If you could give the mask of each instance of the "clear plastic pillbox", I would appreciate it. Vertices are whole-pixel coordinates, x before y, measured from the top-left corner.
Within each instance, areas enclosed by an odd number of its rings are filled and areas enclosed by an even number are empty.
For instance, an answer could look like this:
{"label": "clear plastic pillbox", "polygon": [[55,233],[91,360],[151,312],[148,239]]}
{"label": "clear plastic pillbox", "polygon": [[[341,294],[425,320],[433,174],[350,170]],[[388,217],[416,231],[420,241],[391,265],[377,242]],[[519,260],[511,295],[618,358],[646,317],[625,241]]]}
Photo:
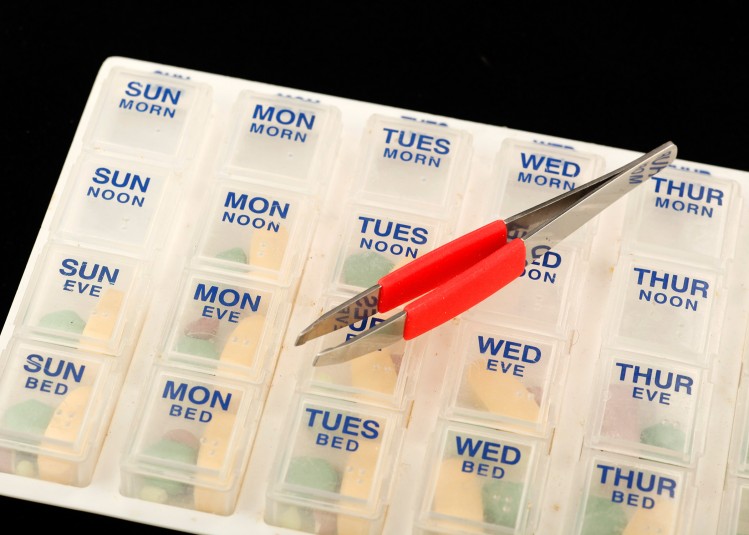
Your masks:
{"label": "clear plastic pillbox", "polygon": [[324,311],[376,283],[382,276],[469,231],[532,206],[632,161],[640,152],[443,117],[116,56],[101,65],[0,337],[0,494],[201,534],[315,535],[496,534],[593,535],[749,533],[749,374],[746,366],[749,319],[748,172],[679,160],[526,267],[522,276],[490,298],[427,334],[340,364],[313,368],[315,354],[387,319],[394,311],[359,320],[302,346],[294,345],[298,333]]}

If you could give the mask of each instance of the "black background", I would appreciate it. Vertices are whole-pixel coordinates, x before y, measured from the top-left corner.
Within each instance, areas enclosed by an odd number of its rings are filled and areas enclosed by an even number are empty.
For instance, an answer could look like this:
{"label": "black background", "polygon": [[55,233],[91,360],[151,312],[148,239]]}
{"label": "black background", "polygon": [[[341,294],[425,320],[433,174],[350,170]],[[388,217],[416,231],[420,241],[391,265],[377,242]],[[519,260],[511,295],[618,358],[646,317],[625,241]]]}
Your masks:
{"label": "black background", "polygon": [[[619,8],[605,3],[583,10],[560,4],[463,2],[388,5],[377,2],[358,7],[344,4],[334,9],[308,2],[303,8],[277,2],[278,7],[214,3],[120,4],[110,11],[95,5],[52,9],[32,3],[0,8],[0,102],[3,194],[0,198],[2,241],[1,315],[7,313],[99,67],[107,57],[117,55],[429,113],[644,152],[668,140],[675,142],[683,160],[749,171],[746,124],[749,119],[749,35],[743,14],[717,5],[670,8],[649,6]],[[39,518],[76,529],[123,529],[147,533],[168,533],[160,528],[0,496],[0,508],[20,521]]]}

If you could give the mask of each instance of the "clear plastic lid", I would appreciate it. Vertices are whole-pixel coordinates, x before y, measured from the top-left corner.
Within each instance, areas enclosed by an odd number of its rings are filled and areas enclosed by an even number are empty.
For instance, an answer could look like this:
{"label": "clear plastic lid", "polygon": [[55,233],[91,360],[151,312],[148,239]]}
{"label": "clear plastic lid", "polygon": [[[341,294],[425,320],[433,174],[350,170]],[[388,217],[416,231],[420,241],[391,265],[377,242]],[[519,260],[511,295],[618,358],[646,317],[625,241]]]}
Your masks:
{"label": "clear plastic lid", "polygon": [[4,367],[0,381],[0,456],[4,457],[0,465],[4,472],[47,480],[66,485],[85,486],[89,484],[95,463],[98,457],[100,440],[109,423],[104,419],[113,400],[111,386],[114,360],[59,346],[15,339],[8,347],[3,356]]}
{"label": "clear plastic lid", "polygon": [[221,179],[217,184],[206,207],[205,215],[202,220],[196,254],[197,261],[201,264],[219,268],[228,272],[243,273],[280,283],[286,283],[300,272],[304,261],[310,235],[314,227],[312,223],[315,216],[309,198],[295,193],[235,180]]}
{"label": "clear plastic lid", "polygon": [[448,393],[444,398],[445,410],[451,419],[493,427],[509,429],[524,433],[542,434],[554,423],[550,409],[554,386],[563,383],[563,367],[559,361],[563,355],[563,340],[495,325],[481,324],[463,320],[451,346],[449,368],[446,377]]}
{"label": "clear plastic lid", "polygon": [[400,118],[375,114],[367,122],[361,144],[358,171],[353,194],[355,201],[408,211],[435,218],[450,218],[459,205],[459,193],[467,178],[472,152],[472,135],[467,131]]}
{"label": "clear plastic lid", "polygon": [[185,79],[117,67],[111,70],[97,102],[94,117],[84,138],[84,144],[98,152],[103,151],[130,155],[139,160],[155,160],[178,164],[193,157],[203,132],[199,125],[205,121],[211,106],[212,89],[209,85]]}
{"label": "clear plastic lid", "polygon": [[221,276],[195,271],[187,271],[184,275],[178,300],[166,338],[165,359],[173,363],[183,363],[194,366],[203,371],[218,371],[259,383],[272,368],[269,364],[278,352],[280,344],[279,339],[285,325],[278,325],[282,317],[279,312],[281,304],[288,298],[286,289],[257,281]]}
{"label": "clear plastic lid", "polygon": [[665,464],[646,461],[631,457],[587,451],[582,461],[586,473],[578,507],[574,511],[574,533],[579,535],[605,532],[614,535],[631,535],[643,533],[656,533],[660,535],[675,535],[688,525],[690,514],[689,505],[688,471]]}
{"label": "clear plastic lid", "polygon": [[570,310],[575,302],[574,297],[579,288],[581,276],[578,266],[581,262],[580,253],[572,244],[561,243],[545,253],[542,257],[527,265],[521,276],[465,313],[464,317],[478,322],[491,323],[527,330],[531,330],[553,336],[564,335],[567,328]]}
{"label": "clear plastic lid", "polygon": [[320,185],[328,180],[326,171],[337,151],[341,127],[340,111],[333,106],[298,98],[266,94],[245,90],[240,93],[233,107],[233,124],[231,125],[222,167],[228,174],[244,176],[254,181],[261,181],[271,186],[297,189],[309,193],[317,193]]}
{"label": "clear plastic lid", "polygon": [[257,387],[204,374],[195,374],[166,367],[155,367],[147,384],[128,447],[123,456],[121,478],[121,492],[129,497],[228,516],[233,512],[254,436],[260,403]]}
{"label": "clear plastic lid", "polygon": [[[346,362],[330,366],[317,367],[309,366],[303,368],[305,390],[333,397],[403,409],[415,384],[418,379],[418,370],[423,354],[423,345],[414,340],[409,342],[402,340],[393,344]],[[341,324],[340,328],[314,343],[309,344],[308,354],[298,357],[312,363],[313,355],[321,350],[341,343],[385,321],[393,312],[361,318],[351,325]],[[325,300],[326,310],[350,298],[346,295],[333,294]]]}
{"label": "clear plastic lid", "polygon": [[69,179],[61,209],[57,214],[51,230],[54,234],[67,240],[120,250],[131,250],[138,252],[155,245],[164,239],[168,227],[166,219],[172,215],[171,207],[166,205],[166,200],[173,197],[177,179],[170,169],[135,161],[115,158],[95,153],[86,153],[77,163]]}
{"label": "clear plastic lid", "polygon": [[669,167],[653,177],[645,187],[637,189],[628,201],[626,219],[627,231],[624,235],[623,248],[629,251],[707,266],[718,267],[733,254],[738,226],[739,207],[741,203],[739,183],[708,174],[687,171]]}
{"label": "clear plastic lid", "polygon": [[333,279],[334,285],[339,289],[356,293],[373,285],[383,276],[432,250],[441,244],[444,234],[444,223],[438,220],[386,209],[379,210],[363,205],[351,204],[346,210],[347,215],[344,220],[345,228],[338,252],[338,258]]}
{"label": "clear plastic lid", "polygon": [[103,252],[98,250],[52,243],[46,247],[37,264],[30,287],[33,291],[28,292],[19,315],[20,332],[33,338],[51,341],[69,346],[95,350],[108,354],[117,355],[126,341],[137,334],[134,329],[143,313],[135,307],[140,305],[139,297],[146,281],[142,274],[145,268],[136,258]]}
{"label": "clear plastic lid", "polygon": [[727,480],[726,487],[723,498],[721,513],[721,533],[729,533],[733,535],[749,535],[749,480],[743,478],[729,477]]}
{"label": "clear plastic lid", "polygon": [[621,351],[605,350],[602,356],[599,384],[603,386],[593,403],[595,411],[591,440],[593,446],[645,458],[688,465],[692,463],[700,452],[702,424],[710,408],[701,368],[678,364],[672,361],[637,355]]}
{"label": "clear plastic lid", "polygon": [[689,363],[704,364],[719,341],[715,330],[722,316],[724,299],[721,273],[705,268],[641,256],[622,256],[616,266],[611,291],[611,301],[607,313],[609,320],[606,344],[639,353],[652,354]]}
{"label": "clear plastic lid", "polygon": [[541,441],[479,426],[470,426],[442,420],[438,427],[431,454],[427,457],[426,478],[420,510],[416,522],[416,533],[488,534],[533,532],[535,519],[539,513],[536,501],[543,486],[545,474],[545,459],[540,458],[544,447]]}
{"label": "clear plastic lid", "polygon": [[[600,155],[578,151],[570,148],[508,138],[504,140],[495,160],[492,172],[493,180],[499,186],[496,193],[497,199],[489,205],[493,207],[487,219],[506,218],[580,186],[600,176],[604,172],[605,161]],[[594,233],[595,223],[591,223],[572,234],[566,241],[578,245],[588,242]]]}
{"label": "clear plastic lid", "polygon": [[278,454],[275,474],[270,484],[265,519],[268,524],[306,531],[313,530],[316,522],[322,522],[338,533],[375,533],[381,530],[388,498],[389,484],[393,474],[403,430],[401,413],[381,410],[363,405],[343,402],[303,393],[288,416],[290,425],[284,447]]}

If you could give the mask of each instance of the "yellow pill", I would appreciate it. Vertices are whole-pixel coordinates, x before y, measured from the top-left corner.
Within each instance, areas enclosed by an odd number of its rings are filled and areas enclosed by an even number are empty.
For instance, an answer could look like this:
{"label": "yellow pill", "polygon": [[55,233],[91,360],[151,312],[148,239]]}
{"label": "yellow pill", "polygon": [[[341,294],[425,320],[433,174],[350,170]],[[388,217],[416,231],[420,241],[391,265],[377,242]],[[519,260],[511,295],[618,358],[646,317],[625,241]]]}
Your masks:
{"label": "yellow pill", "polygon": [[673,533],[675,527],[677,515],[676,509],[672,501],[668,501],[660,500],[652,509],[637,508],[621,535],[668,535]]}
{"label": "yellow pill", "polygon": [[[213,418],[207,425],[200,441],[200,446],[196,463],[198,467],[220,473],[227,459],[227,456],[236,418],[234,414],[224,413],[214,413]],[[194,487],[194,503],[197,510],[224,515],[231,514],[234,502],[230,490],[222,491],[207,487],[201,484]],[[202,480],[206,483],[215,482],[218,486],[223,482],[216,477],[210,477]]]}
{"label": "yellow pill", "polygon": [[476,475],[468,473],[462,471],[463,460],[459,458],[445,458],[441,464],[433,501],[433,511],[436,513],[456,517],[462,519],[483,522],[482,483]]}
{"label": "yellow pill", "polygon": [[118,317],[124,294],[118,290],[108,289],[101,296],[94,310],[89,317],[82,334],[83,337],[92,338],[102,340],[108,340],[111,336]]}
{"label": "yellow pill", "polygon": [[476,398],[491,412],[522,420],[537,421],[539,411],[539,407],[534,397],[517,378],[503,373],[487,370],[483,362],[474,361],[468,371],[468,384]]}
{"label": "yellow pill", "polygon": [[397,371],[392,359],[390,350],[387,347],[362,356],[351,361],[351,382],[352,386],[365,390],[378,392],[388,394],[392,393],[395,389],[397,378]]}
{"label": "yellow pill", "polygon": [[251,234],[250,253],[250,265],[276,271],[278,271],[281,267],[288,241],[288,230],[284,227],[280,227],[276,233],[267,229],[255,230]]}
{"label": "yellow pill", "polygon": [[[70,454],[67,444],[75,442],[79,437],[79,435],[91,394],[91,387],[79,387],[68,394],[59,405],[49,423],[44,434],[45,439],[42,443],[42,448],[50,453]],[[78,485],[78,476],[77,463],[61,459],[55,456],[39,455],[37,461],[40,478],[46,480],[68,485]]]}
{"label": "yellow pill", "polygon": [[[339,493],[343,496],[367,500],[372,489],[373,481],[376,471],[379,453],[379,443],[360,441],[358,449],[347,457],[346,464],[342,471],[342,478]],[[356,517],[340,515],[337,522],[338,528],[338,533],[356,535],[360,534],[365,535],[370,533],[371,521]]]}
{"label": "yellow pill", "polygon": [[259,340],[262,335],[265,322],[265,316],[261,315],[253,315],[242,319],[230,334],[225,344],[220,357],[220,361],[249,367],[253,364]]}

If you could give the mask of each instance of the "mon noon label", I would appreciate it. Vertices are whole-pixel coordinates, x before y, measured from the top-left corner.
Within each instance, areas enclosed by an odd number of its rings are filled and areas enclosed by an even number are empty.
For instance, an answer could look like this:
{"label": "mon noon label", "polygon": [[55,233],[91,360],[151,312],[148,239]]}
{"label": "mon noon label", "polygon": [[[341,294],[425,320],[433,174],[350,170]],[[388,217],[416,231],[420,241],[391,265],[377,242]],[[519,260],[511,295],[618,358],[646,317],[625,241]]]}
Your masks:
{"label": "mon noon label", "polygon": [[260,195],[250,195],[233,191],[228,191],[223,202],[223,210],[221,216],[221,221],[229,224],[256,229],[262,229],[277,233],[279,232],[284,221],[288,218],[291,207],[290,203]]}

